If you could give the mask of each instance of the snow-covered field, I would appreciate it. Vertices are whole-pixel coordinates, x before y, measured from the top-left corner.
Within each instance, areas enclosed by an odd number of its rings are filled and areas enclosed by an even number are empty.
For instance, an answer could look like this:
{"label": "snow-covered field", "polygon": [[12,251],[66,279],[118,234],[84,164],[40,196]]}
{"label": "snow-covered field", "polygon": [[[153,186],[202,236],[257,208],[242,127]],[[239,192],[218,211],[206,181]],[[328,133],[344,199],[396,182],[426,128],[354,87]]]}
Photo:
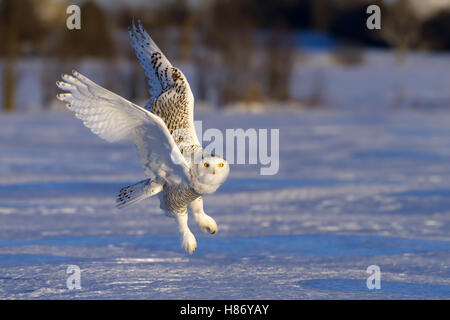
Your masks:
{"label": "snow-covered field", "polygon": [[[204,128],[280,128],[280,172],[274,176],[261,176],[257,165],[233,165],[228,180],[216,193],[205,197],[206,211],[219,223],[219,233],[213,236],[202,233],[191,218],[192,231],[197,235],[198,247],[192,256],[187,255],[180,246],[175,222],[161,213],[157,199],[151,199],[122,210],[115,209],[114,197],[121,187],[144,178],[135,148],[127,143],[109,144],[92,134],[70,113],[57,112],[25,115],[0,115],[0,298],[5,299],[269,299],[417,299],[450,299],[450,112],[355,112],[326,110],[320,111],[250,114],[234,113],[199,113]],[[68,265],[78,265],[81,269],[81,290],[68,290],[66,285]],[[381,290],[370,290],[366,287],[367,269],[372,264],[381,268]]]}

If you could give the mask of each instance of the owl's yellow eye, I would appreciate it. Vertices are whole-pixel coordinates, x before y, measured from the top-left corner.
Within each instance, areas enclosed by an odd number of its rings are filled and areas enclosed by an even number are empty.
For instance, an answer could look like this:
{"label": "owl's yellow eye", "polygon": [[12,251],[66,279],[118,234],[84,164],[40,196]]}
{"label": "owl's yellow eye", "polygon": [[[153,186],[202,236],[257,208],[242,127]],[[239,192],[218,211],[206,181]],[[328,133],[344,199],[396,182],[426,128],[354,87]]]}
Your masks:
{"label": "owl's yellow eye", "polygon": [[209,163],[206,163],[205,161],[204,166],[205,167],[209,167]]}
{"label": "owl's yellow eye", "polygon": [[223,167],[225,165],[223,163],[219,163],[218,165],[219,167]]}

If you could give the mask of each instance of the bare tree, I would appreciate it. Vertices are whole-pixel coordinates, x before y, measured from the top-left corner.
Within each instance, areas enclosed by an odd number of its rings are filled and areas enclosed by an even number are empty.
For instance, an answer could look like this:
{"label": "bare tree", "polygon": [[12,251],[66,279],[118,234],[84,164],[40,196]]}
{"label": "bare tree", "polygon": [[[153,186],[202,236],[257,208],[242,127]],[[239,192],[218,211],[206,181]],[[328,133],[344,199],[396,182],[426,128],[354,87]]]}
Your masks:
{"label": "bare tree", "polygon": [[12,1],[8,4],[10,5],[9,28],[6,38],[7,47],[6,51],[6,66],[4,82],[4,109],[7,111],[13,111],[15,107],[15,103],[14,98],[15,94],[16,78],[15,70],[18,53],[18,17],[17,2]]}
{"label": "bare tree", "polygon": [[215,71],[219,71],[221,75],[218,85],[218,101],[221,105],[246,100],[249,96],[249,90],[255,92],[254,85],[251,73],[252,65],[255,52],[254,47],[254,22],[248,14],[253,9],[249,7],[255,4],[248,1],[227,0],[215,0],[210,6],[206,19],[203,37],[203,41],[210,55],[220,57],[220,65],[215,65]]}
{"label": "bare tree", "polygon": [[13,1],[3,1],[1,10],[2,26],[2,34],[5,35],[6,43],[6,48],[4,52],[6,59],[6,63],[3,84],[4,87],[3,92],[3,99],[4,97],[3,106],[4,110],[9,111],[13,111],[15,107],[15,103],[14,99],[15,93],[16,79],[15,70],[18,53],[19,19],[19,2]]}
{"label": "bare tree", "polygon": [[382,26],[379,35],[387,42],[396,49],[397,63],[402,64],[405,62],[407,53],[415,46],[417,45],[420,39],[421,24],[422,22],[414,11],[411,6],[410,1],[406,0],[399,0],[388,6],[386,11],[383,15],[382,20]]}
{"label": "bare tree", "polygon": [[35,13],[35,2],[30,0],[0,0],[0,38],[2,42],[0,46],[0,55],[4,55],[6,64],[4,68],[3,91],[3,108],[7,111],[12,111],[16,108],[15,99],[15,92],[17,79],[16,70],[16,64],[19,56],[23,55],[32,54],[40,51],[40,46],[43,35],[40,17]]}
{"label": "bare tree", "polygon": [[269,39],[266,51],[266,60],[264,64],[265,68],[268,86],[268,93],[269,97],[276,100],[285,101],[290,99],[290,86],[293,63],[294,45],[289,32],[279,27],[277,30],[270,31]]}

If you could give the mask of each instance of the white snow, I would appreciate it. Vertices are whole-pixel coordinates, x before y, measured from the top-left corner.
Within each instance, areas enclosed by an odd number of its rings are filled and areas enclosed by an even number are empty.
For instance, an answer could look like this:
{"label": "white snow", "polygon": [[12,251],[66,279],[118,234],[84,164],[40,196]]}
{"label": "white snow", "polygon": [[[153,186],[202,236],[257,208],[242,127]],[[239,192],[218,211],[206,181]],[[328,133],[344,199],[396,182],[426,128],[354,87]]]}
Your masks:
{"label": "white snow", "polygon": [[[205,197],[206,212],[216,219],[220,230],[214,237],[201,232],[191,217],[190,224],[199,241],[194,255],[188,256],[180,246],[175,222],[162,214],[157,199],[151,199],[121,211],[115,208],[115,196],[120,188],[144,178],[136,150],[127,143],[109,144],[90,133],[71,113],[53,112],[28,115],[0,115],[0,298],[5,299],[113,299],[323,299],[450,298],[450,114],[442,110],[433,112],[405,111],[374,112],[325,109],[320,111],[249,114],[235,112],[198,114],[205,127],[230,128],[280,128],[280,172],[274,176],[260,176],[258,165],[233,165],[228,181],[214,194]],[[367,268],[370,264],[381,267],[382,290],[372,291],[366,288]],[[81,269],[81,290],[67,290],[68,265],[78,265]]]}

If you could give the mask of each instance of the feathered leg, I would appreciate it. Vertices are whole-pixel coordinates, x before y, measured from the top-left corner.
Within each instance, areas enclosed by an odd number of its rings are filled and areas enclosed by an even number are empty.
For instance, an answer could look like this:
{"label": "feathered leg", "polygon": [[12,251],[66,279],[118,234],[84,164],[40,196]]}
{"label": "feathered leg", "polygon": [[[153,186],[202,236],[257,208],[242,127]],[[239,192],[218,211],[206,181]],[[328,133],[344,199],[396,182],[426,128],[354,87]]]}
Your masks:
{"label": "feathered leg", "polygon": [[214,234],[218,231],[218,227],[217,224],[214,219],[209,216],[204,212],[203,207],[203,202],[202,197],[198,197],[198,198],[190,203],[189,206],[194,216],[194,218],[197,223],[201,229],[202,230],[209,233]]}
{"label": "feathered leg", "polygon": [[177,222],[181,240],[181,244],[184,249],[190,254],[192,254],[195,249],[196,249],[197,245],[196,239],[190,230],[188,226],[188,217],[187,212],[184,214],[175,214],[175,218]]}

